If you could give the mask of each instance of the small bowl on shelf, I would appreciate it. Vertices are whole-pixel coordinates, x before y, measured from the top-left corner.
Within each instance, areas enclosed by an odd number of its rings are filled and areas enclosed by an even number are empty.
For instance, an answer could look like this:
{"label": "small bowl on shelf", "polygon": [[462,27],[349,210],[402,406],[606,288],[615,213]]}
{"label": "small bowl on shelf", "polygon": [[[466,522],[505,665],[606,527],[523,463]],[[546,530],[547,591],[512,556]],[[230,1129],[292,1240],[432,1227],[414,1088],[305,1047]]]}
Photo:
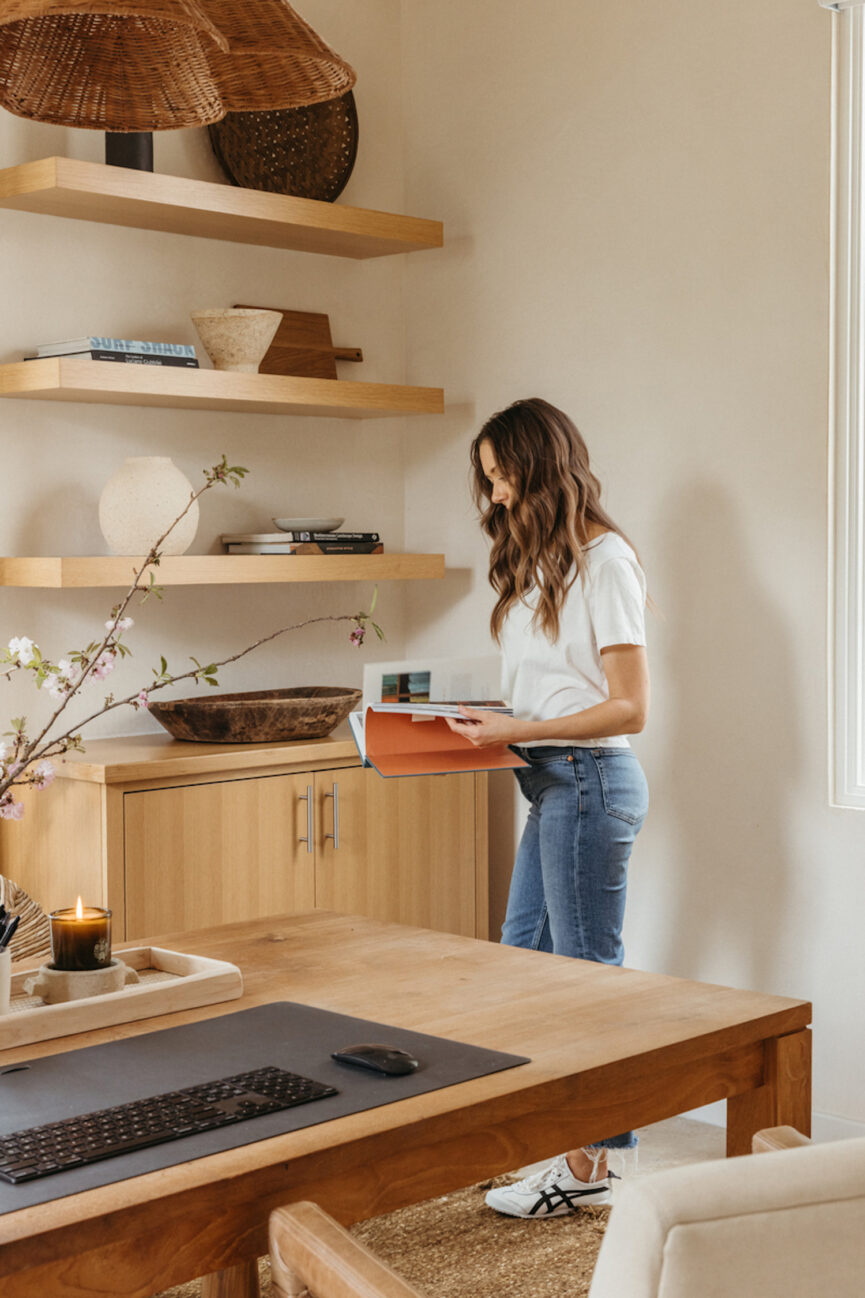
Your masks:
{"label": "small bowl on shelf", "polygon": [[252,743],[321,738],[330,734],[360,700],[362,690],[347,687],[329,686],[307,686],[151,702],[149,712],[176,739],[195,742],[224,743]]}
{"label": "small bowl on shelf", "polygon": [[273,518],[273,522],[278,529],[285,532],[305,531],[326,533],[337,530],[344,522],[344,518],[310,517],[294,517],[292,518]]}
{"label": "small bowl on shelf", "polygon": [[248,308],[215,308],[191,312],[191,318],[203,345],[216,370],[250,373],[256,373],[283,319],[282,312]]}

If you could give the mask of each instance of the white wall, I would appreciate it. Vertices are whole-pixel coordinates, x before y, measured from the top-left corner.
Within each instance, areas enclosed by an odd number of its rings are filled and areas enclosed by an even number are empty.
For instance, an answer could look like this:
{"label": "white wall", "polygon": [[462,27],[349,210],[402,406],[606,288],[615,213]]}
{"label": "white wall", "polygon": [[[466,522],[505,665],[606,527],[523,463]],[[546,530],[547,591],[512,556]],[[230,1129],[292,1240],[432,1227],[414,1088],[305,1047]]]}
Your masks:
{"label": "white wall", "polygon": [[[193,481],[223,453],[252,471],[241,491],[219,488],[205,497],[193,553],[217,552],[222,531],[272,530],[272,515],[344,514],[347,527],[377,528],[394,551],[403,549],[401,420],[355,421],[13,401],[0,402],[4,462],[0,482],[0,554],[105,554],[96,507],[102,486],[126,455],[171,455]],[[0,253],[3,267],[0,361],[15,360],[36,342],[98,333],[199,343],[188,316],[197,307],[249,302],[329,313],[335,342],[362,346],[366,363],[344,367],[343,377],[402,382],[405,374],[401,257],[359,262],[0,211]],[[272,630],[316,614],[351,612],[370,603],[371,585],[167,588],[164,603],[148,602],[128,639],[135,658],[109,682],[113,692],[126,694],[147,681],[162,652],[179,669],[191,654],[210,662]],[[303,14],[358,69],[359,152],[354,173],[340,201],[396,211],[404,208],[398,0],[370,0],[346,7],[335,0],[307,0]],[[222,674],[220,684],[226,690],[319,682],[359,684],[363,660],[381,652],[372,646],[356,651],[347,644],[348,626],[319,628],[291,635]],[[14,634],[32,636],[53,658],[88,641],[101,627],[117,591],[4,591],[2,642]],[[0,166],[58,154],[99,161],[104,159],[103,134],[31,124],[0,110]],[[155,168],[160,172],[223,181],[204,129],[162,133],[155,136]],[[393,654],[402,650],[402,588],[385,582],[377,608]],[[101,717],[88,734],[159,730],[154,720],[126,709]],[[29,685],[7,685],[3,716],[34,715],[39,700]],[[167,694],[191,693],[188,684]]]}
{"label": "white wall", "polygon": [[[539,393],[569,410],[586,435],[612,511],[641,549],[658,612],[650,623],[655,705],[648,729],[635,743],[649,776],[654,805],[634,854],[626,934],[628,964],[815,1000],[815,1107],[829,1114],[865,1121],[863,970],[859,924],[865,902],[865,816],[827,807],[826,574],[830,16],[812,0],[618,0],[614,5],[555,0],[531,7],[517,0],[403,0],[408,207],[445,220],[446,250],[407,264],[408,368],[445,384],[450,410],[435,436],[407,442],[406,541],[414,548],[443,538],[455,574],[444,588],[409,592],[413,647],[485,649],[489,608],[485,553],[465,490],[468,441],[487,414],[516,398]],[[497,859],[496,905],[501,905],[510,859]]]}

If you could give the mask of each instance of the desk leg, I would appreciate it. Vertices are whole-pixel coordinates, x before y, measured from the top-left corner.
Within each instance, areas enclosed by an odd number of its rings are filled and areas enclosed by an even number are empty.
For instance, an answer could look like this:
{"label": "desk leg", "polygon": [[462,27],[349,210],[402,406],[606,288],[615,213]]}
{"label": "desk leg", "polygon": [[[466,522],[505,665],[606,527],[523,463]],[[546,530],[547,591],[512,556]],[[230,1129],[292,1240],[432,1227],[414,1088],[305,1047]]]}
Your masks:
{"label": "desk leg", "polygon": [[251,1260],[209,1275],[202,1279],[201,1298],[260,1298],[257,1260]]}
{"label": "desk leg", "polygon": [[808,1137],[811,1131],[811,1031],[805,1030],[770,1040],[765,1043],[765,1072],[763,1085],[754,1090],[730,1097],[727,1101],[727,1156],[751,1153],[752,1136],[761,1128],[791,1125]]}

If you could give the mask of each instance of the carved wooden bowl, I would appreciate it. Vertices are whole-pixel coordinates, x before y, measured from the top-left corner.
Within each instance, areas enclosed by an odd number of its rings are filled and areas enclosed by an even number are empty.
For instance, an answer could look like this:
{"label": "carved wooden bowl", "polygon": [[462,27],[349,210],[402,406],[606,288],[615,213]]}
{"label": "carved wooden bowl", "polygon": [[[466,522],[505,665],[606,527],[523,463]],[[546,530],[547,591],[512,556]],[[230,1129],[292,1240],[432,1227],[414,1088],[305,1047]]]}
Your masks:
{"label": "carved wooden bowl", "polygon": [[185,698],[151,703],[149,711],[174,738],[187,741],[219,743],[247,743],[319,738],[328,735],[348,714],[361,697],[361,690],[334,686],[309,686]]}

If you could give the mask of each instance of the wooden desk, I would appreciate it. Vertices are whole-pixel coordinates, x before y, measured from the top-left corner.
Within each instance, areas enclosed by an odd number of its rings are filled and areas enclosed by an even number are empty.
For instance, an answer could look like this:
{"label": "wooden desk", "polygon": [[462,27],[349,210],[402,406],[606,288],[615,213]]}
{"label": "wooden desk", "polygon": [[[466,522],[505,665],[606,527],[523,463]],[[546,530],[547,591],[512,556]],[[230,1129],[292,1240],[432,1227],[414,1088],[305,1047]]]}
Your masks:
{"label": "wooden desk", "polygon": [[4,1298],[142,1298],[174,1283],[244,1265],[266,1251],[266,1221],[273,1206],[302,1198],[311,1198],[346,1223],[411,1204],[626,1129],[651,1123],[709,1102],[728,1099],[728,1153],[747,1153],[754,1130],[785,1123],[810,1131],[810,1006],[804,1002],[500,947],[477,940],[320,912],[160,938],[157,944],[231,960],[244,971],[245,996],[231,1003],[0,1052],[0,1066],[278,1000],[292,1000],[532,1057],[530,1064],[0,1217],[0,1292]]}

